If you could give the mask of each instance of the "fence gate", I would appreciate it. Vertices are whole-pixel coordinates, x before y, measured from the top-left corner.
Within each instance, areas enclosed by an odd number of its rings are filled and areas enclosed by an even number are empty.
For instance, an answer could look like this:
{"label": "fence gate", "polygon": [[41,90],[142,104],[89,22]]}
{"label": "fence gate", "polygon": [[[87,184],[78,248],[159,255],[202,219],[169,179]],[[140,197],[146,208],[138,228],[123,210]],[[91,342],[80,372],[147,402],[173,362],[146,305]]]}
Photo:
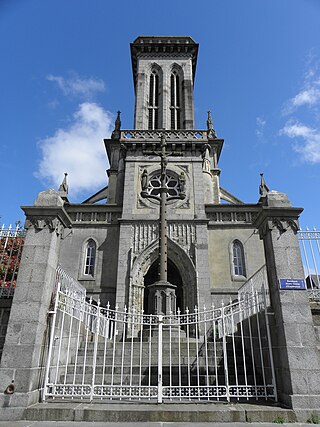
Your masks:
{"label": "fence gate", "polygon": [[260,292],[246,293],[236,302],[208,310],[180,313],[168,316],[146,315],[104,308],[85,299],[85,293],[75,286],[64,289],[59,281],[51,325],[51,334],[43,399],[68,398],[72,399],[109,400],[169,401],[196,400],[221,401],[233,399],[268,398],[276,399],[276,392],[265,299]]}

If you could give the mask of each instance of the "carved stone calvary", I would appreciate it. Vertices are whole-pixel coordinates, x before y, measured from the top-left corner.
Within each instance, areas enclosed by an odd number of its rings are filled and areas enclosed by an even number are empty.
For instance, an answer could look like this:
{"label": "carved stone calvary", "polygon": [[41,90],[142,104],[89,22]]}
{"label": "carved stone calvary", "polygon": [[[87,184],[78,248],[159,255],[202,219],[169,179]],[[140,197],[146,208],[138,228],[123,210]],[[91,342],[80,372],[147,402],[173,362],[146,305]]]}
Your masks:
{"label": "carved stone calvary", "polygon": [[143,172],[141,181],[142,187],[141,197],[157,199],[160,203],[159,228],[159,280],[149,286],[149,295],[148,304],[154,314],[163,315],[172,314],[176,312],[176,296],[175,292],[176,286],[168,281],[167,274],[168,251],[167,238],[168,233],[167,220],[167,201],[174,199],[181,199],[185,198],[184,183],[184,177],[179,179],[180,188],[180,192],[179,196],[169,196],[166,183],[167,177],[166,173],[169,156],[181,156],[183,152],[170,152],[166,151],[166,142],[164,134],[161,135],[161,151],[155,151],[145,152],[145,154],[153,154],[160,157],[161,171],[161,185],[159,190],[160,196],[149,195],[146,190],[148,186],[148,177],[146,171]]}

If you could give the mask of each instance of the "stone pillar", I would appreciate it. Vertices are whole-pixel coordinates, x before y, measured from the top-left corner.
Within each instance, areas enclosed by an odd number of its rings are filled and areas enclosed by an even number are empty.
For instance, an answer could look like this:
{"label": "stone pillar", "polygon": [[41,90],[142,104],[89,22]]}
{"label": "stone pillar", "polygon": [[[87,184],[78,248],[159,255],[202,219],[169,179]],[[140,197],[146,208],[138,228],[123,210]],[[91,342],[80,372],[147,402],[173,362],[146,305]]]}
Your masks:
{"label": "stone pillar", "polygon": [[118,172],[114,170],[109,169],[108,172],[109,181],[108,186],[108,204],[112,204],[116,203],[117,185],[117,178]]}
{"label": "stone pillar", "polygon": [[141,130],[148,129],[148,107],[147,103],[148,95],[148,85],[149,83],[147,79],[148,77],[144,71],[145,61],[138,61],[138,69],[137,78],[135,86],[135,104],[134,125],[134,129]]}
{"label": "stone pillar", "polygon": [[120,225],[119,247],[118,260],[117,278],[116,293],[116,305],[120,310],[124,310],[124,306],[128,305],[129,299],[133,296],[129,296],[128,292],[129,282],[130,269],[132,264],[132,258],[131,260],[132,253],[131,249],[133,236],[132,235],[133,231],[133,227],[131,223],[126,222],[122,221]]}
{"label": "stone pillar", "polygon": [[[194,129],[194,108],[193,101],[194,103],[193,92],[193,84],[192,77],[190,74],[189,78],[185,78],[185,79],[182,84],[183,101],[184,109],[184,114],[183,129]],[[191,70],[191,60],[188,64],[188,71]]]}
{"label": "stone pillar", "polygon": [[127,150],[124,144],[121,144],[120,149],[118,167],[118,169],[116,187],[116,196],[115,200],[116,204],[121,205],[122,205],[123,201],[124,187],[125,165],[125,161],[126,153]]}
{"label": "stone pillar", "polygon": [[175,292],[176,286],[164,280],[161,280],[149,286],[149,299],[148,303],[152,310],[152,314],[161,315],[168,315],[176,313],[176,297]]}
{"label": "stone pillar", "polygon": [[[33,207],[22,207],[27,217],[26,224],[27,232],[14,296],[0,368],[0,419],[21,419],[25,408],[39,401],[41,391],[48,347],[48,312],[53,292],[61,238],[64,233],[64,229],[71,226],[71,222],[63,206],[63,201],[55,190],[49,190],[39,194]],[[13,380],[15,389],[13,395],[4,395],[3,391]]]}
{"label": "stone pillar", "polygon": [[280,290],[279,279],[304,279],[304,273],[297,234],[298,226],[297,220],[303,209],[292,207],[286,195],[272,190],[266,196],[261,198],[262,208],[254,224],[258,229],[264,245],[271,303],[274,313],[274,321],[270,315],[273,351],[279,401],[295,410],[297,414],[309,414],[320,407],[320,357],[313,324],[307,290]]}
{"label": "stone pillar", "polygon": [[214,188],[213,183],[213,179],[211,173],[209,172],[204,171],[203,174],[203,180],[204,198],[204,202],[205,204],[209,204],[213,203],[214,199],[214,194],[213,192]]}

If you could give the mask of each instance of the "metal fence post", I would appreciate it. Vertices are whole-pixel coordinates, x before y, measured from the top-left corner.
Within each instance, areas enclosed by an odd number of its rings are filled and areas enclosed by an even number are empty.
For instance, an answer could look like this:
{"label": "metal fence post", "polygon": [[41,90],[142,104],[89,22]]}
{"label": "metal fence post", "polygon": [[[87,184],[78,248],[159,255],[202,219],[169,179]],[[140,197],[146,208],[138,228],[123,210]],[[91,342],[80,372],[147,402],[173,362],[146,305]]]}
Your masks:
{"label": "metal fence post", "polygon": [[163,320],[163,316],[159,314],[158,319],[158,328],[159,326],[158,333],[158,403],[162,403],[162,336]]}
{"label": "metal fence post", "polygon": [[223,346],[224,366],[225,377],[227,401],[230,402],[229,379],[228,374],[228,366],[227,345],[226,338],[227,330],[226,332],[225,311],[225,307],[223,302],[222,301],[221,309],[222,319],[221,317],[222,322]]}
{"label": "metal fence post", "polygon": [[59,299],[60,287],[60,282],[58,282],[57,287],[55,302],[53,311],[49,311],[48,314],[53,314],[52,320],[51,323],[51,327],[49,343],[49,348],[47,358],[47,362],[46,366],[45,375],[44,385],[42,393],[42,400],[45,401],[47,387],[49,380],[50,363],[52,355],[52,348],[55,340],[54,337],[56,320],[58,304]]}
{"label": "metal fence post", "polygon": [[99,299],[97,304],[96,311],[96,322],[95,333],[94,344],[93,363],[92,382],[91,386],[91,390],[90,401],[94,400],[93,399],[94,392],[95,378],[96,369],[97,357],[98,342],[99,338],[100,320],[100,299]]}

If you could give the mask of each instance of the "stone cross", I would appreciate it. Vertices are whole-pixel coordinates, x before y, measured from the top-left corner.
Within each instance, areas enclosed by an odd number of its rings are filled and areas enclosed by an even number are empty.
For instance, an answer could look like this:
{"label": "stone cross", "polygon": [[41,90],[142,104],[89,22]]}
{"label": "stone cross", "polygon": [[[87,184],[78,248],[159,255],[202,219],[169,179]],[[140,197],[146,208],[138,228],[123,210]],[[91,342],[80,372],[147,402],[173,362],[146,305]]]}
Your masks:
{"label": "stone cross", "polygon": [[[159,237],[159,280],[155,283],[149,286],[150,290],[149,297],[149,301],[152,305],[155,314],[167,314],[175,312],[175,290],[176,286],[168,282],[167,277],[167,264],[168,260],[167,255],[168,251],[167,242],[167,196],[168,190],[166,185],[168,157],[172,155],[180,155],[183,153],[177,152],[168,152],[166,149],[166,141],[163,133],[161,136],[161,151],[153,151],[150,153],[160,157],[161,174],[161,184],[159,189],[160,195]],[[143,172],[142,181],[143,187],[141,193],[142,197],[151,198],[155,198],[159,201],[159,196],[148,195],[146,191],[146,171]],[[178,199],[186,197],[184,191],[180,191],[180,196],[170,197],[170,199],[176,198]]]}

